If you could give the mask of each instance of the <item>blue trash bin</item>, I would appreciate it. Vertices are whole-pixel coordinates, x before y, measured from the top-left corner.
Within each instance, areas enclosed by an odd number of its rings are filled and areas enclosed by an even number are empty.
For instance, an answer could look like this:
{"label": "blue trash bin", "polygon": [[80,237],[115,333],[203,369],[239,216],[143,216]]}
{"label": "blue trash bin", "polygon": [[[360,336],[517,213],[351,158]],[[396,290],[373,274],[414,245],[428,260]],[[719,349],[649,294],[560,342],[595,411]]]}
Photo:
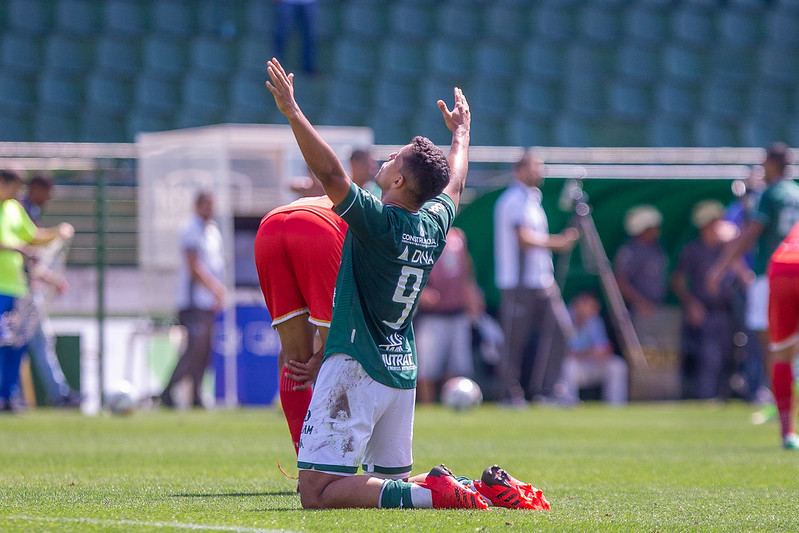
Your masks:
{"label": "blue trash bin", "polygon": [[[278,357],[280,349],[279,335],[271,328],[271,318],[265,306],[236,306],[236,319],[237,397],[239,405],[251,405],[264,406],[271,405],[278,392],[279,377],[278,372]],[[224,315],[219,315],[217,323],[217,333],[213,356],[215,371],[215,387],[217,402],[223,401],[225,397]]]}

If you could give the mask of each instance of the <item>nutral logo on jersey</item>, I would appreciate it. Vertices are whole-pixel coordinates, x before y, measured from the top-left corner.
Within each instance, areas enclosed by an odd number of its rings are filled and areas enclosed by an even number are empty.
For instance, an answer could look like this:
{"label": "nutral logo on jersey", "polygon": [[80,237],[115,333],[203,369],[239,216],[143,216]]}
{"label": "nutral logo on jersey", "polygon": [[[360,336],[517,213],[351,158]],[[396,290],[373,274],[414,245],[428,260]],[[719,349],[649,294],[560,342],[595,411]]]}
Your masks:
{"label": "nutral logo on jersey", "polygon": [[438,246],[436,239],[423,236],[412,235],[403,232],[402,239],[403,244],[410,244],[415,246],[419,246],[429,248],[434,248]]}
{"label": "nutral logo on jersey", "polygon": [[404,336],[398,333],[395,333],[386,338],[386,343],[379,345],[382,359],[385,366],[389,371],[400,371],[413,370],[416,368],[411,351],[405,349]]}

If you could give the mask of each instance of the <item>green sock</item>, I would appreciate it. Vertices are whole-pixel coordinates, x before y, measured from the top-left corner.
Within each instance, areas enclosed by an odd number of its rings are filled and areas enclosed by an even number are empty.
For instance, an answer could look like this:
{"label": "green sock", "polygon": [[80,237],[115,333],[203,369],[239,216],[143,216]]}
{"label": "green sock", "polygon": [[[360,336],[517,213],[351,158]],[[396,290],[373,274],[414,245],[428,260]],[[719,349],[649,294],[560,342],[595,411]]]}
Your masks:
{"label": "green sock", "polygon": [[410,497],[412,483],[399,480],[385,480],[381,490],[379,508],[414,508]]}

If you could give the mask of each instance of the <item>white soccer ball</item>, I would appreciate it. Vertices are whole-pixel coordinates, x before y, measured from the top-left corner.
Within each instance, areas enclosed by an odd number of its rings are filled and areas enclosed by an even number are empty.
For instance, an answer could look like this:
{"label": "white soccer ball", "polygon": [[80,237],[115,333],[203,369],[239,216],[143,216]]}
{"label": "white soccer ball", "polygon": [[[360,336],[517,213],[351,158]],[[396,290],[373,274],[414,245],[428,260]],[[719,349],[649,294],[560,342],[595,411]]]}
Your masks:
{"label": "white soccer ball", "polygon": [[107,408],[112,414],[119,415],[128,415],[133,413],[136,409],[138,396],[135,387],[129,381],[121,380],[116,382],[106,391],[105,398],[105,404]]}
{"label": "white soccer ball", "polygon": [[474,381],[465,377],[453,377],[445,382],[441,391],[441,399],[443,404],[452,409],[459,411],[471,409],[481,405],[483,398],[483,394],[478,384]]}

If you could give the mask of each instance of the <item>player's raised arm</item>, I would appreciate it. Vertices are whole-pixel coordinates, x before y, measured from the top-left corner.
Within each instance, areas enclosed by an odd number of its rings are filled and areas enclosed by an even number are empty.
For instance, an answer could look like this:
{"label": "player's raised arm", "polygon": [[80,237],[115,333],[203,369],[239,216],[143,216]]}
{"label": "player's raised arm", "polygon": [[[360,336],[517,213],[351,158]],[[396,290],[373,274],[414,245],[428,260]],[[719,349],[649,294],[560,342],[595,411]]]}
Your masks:
{"label": "player's raised arm", "polygon": [[287,74],[282,66],[275,57],[266,63],[271,82],[267,81],[266,86],[273,95],[278,108],[287,118],[306,163],[315,176],[320,180],[329,198],[337,205],[344,200],[350,189],[351,181],[333,150],[321,137],[302,112],[294,97],[294,90],[293,85],[294,73]]}
{"label": "player's raised arm", "polygon": [[450,166],[450,180],[443,192],[451,198],[457,207],[460,196],[464,188],[468,167],[468,153],[470,138],[470,123],[471,119],[469,105],[461,89],[454,87],[455,102],[451,112],[444,101],[439,100],[437,104],[443,115],[446,125],[453,135],[448,161]]}

